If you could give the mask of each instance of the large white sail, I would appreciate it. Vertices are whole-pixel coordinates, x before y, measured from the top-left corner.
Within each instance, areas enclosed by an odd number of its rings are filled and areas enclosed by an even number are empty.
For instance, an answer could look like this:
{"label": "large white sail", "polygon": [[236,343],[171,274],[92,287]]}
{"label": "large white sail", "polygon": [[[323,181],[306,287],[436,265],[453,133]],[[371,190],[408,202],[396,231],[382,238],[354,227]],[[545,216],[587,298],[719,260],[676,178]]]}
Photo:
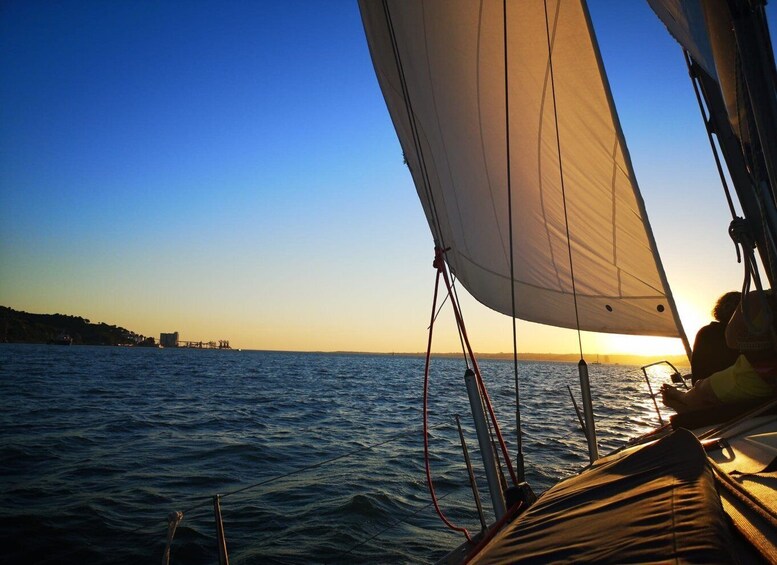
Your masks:
{"label": "large white sail", "polygon": [[[562,327],[577,327],[573,295],[573,274],[581,330],[663,336],[680,336],[676,315],[612,103],[585,7],[577,0],[547,1],[547,30],[545,1],[507,2],[510,167],[514,239],[513,245],[516,317]],[[377,75],[436,243],[449,249],[445,258],[460,282],[480,301],[503,314],[511,315],[511,274],[508,215],[508,172],[503,1],[459,0],[360,0],[362,17]],[[548,36],[552,45],[552,77],[549,57]]]}

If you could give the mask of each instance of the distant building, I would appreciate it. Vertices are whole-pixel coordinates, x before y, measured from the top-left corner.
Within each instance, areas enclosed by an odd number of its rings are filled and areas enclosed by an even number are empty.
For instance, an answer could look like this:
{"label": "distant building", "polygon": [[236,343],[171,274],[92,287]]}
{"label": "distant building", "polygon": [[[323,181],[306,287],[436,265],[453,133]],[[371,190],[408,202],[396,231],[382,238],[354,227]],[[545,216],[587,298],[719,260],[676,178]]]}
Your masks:
{"label": "distant building", "polygon": [[178,331],[173,333],[161,333],[159,341],[161,346],[166,348],[169,347],[178,347],[179,335]]}

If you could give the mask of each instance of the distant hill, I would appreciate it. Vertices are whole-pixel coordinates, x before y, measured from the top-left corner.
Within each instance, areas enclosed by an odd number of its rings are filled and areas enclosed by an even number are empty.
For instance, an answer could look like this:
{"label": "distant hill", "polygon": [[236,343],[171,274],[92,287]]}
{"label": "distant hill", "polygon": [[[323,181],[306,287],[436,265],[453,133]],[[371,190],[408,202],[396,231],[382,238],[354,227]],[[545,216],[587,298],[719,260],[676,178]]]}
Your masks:
{"label": "distant hill", "polygon": [[96,345],[112,345],[135,344],[143,341],[144,337],[124,328],[103,323],[92,323],[87,319],[80,317],[61,314],[34,314],[21,311],[16,311],[8,307],[0,306],[0,342],[17,343],[47,343],[63,335],[68,335],[73,339],[73,344]]}

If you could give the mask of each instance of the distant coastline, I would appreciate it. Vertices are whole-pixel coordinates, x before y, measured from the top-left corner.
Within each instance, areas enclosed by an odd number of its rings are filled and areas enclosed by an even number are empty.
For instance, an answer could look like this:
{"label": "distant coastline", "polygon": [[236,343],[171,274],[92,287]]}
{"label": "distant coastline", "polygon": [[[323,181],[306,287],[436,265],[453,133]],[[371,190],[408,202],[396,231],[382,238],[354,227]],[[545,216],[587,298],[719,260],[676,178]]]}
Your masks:
{"label": "distant coastline", "polygon": [[[594,353],[586,356],[585,360],[590,365],[595,364],[598,356],[602,365],[620,365],[641,366],[660,361],[668,361],[677,367],[688,368],[689,364],[688,359],[681,355],[646,355],[624,354],[598,354]],[[325,355],[353,355],[376,356],[390,356],[424,358],[426,353],[418,352],[371,352],[349,351],[305,351],[263,350],[259,349],[255,351],[263,351],[283,353],[295,353]],[[567,353],[563,354],[551,353],[521,353],[518,354],[518,361],[572,363],[577,364],[580,359],[579,353]],[[476,353],[477,358],[482,359],[513,361],[513,353]],[[462,353],[434,353],[432,357],[457,358],[462,358]]]}
{"label": "distant coastline", "polygon": [[82,317],[62,314],[37,314],[14,310],[8,307],[0,306],[0,343],[31,343],[35,344],[58,343],[66,340],[75,345],[142,345],[153,339],[145,337],[125,328],[104,323],[94,323]]}
{"label": "distant coastline", "polygon": [[[156,346],[154,338],[144,336],[122,327],[103,323],[94,323],[82,317],[60,314],[35,314],[0,306],[0,343],[22,343],[43,344],[52,342],[62,335],[69,335],[74,345],[111,345]],[[688,367],[688,359],[680,355],[592,354],[587,355],[586,361],[591,365],[598,361],[605,365],[635,365],[640,366],[659,361],[666,360],[678,367]],[[579,362],[579,353],[526,353],[520,352],[518,356],[519,361],[574,363]],[[368,355],[414,357],[425,357],[423,352],[398,352],[392,353],[378,352],[338,351],[298,351],[295,353],[310,353],[330,355]],[[480,359],[513,360],[513,353],[478,353]],[[462,353],[436,353],[434,357],[460,358]]]}

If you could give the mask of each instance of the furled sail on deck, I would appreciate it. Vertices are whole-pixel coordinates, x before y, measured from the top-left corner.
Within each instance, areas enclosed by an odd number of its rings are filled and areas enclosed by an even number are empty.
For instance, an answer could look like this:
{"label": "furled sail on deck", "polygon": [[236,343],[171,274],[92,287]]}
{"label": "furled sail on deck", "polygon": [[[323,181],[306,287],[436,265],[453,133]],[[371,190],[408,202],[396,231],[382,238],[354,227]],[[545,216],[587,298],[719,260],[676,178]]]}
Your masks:
{"label": "furled sail on deck", "polygon": [[[503,314],[511,315],[511,275],[508,215],[507,136],[508,122],[513,213],[516,317],[562,327],[576,328],[572,271],[576,289],[580,326],[582,330],[645,335],[680,336],[677,318],[604,77],[586,9],[579,1],[547,1],[547,21],[543,0],[507,2],[507,81],[509,85],[509,123],[506,117],[503,1],[438,0],[400,1],[360,0],[362,17],[378,79],[437,245],[450,248],[445,258],[460,282],[480,301]],[[548,36],[552,45],[552,76],[549,61]]]}

